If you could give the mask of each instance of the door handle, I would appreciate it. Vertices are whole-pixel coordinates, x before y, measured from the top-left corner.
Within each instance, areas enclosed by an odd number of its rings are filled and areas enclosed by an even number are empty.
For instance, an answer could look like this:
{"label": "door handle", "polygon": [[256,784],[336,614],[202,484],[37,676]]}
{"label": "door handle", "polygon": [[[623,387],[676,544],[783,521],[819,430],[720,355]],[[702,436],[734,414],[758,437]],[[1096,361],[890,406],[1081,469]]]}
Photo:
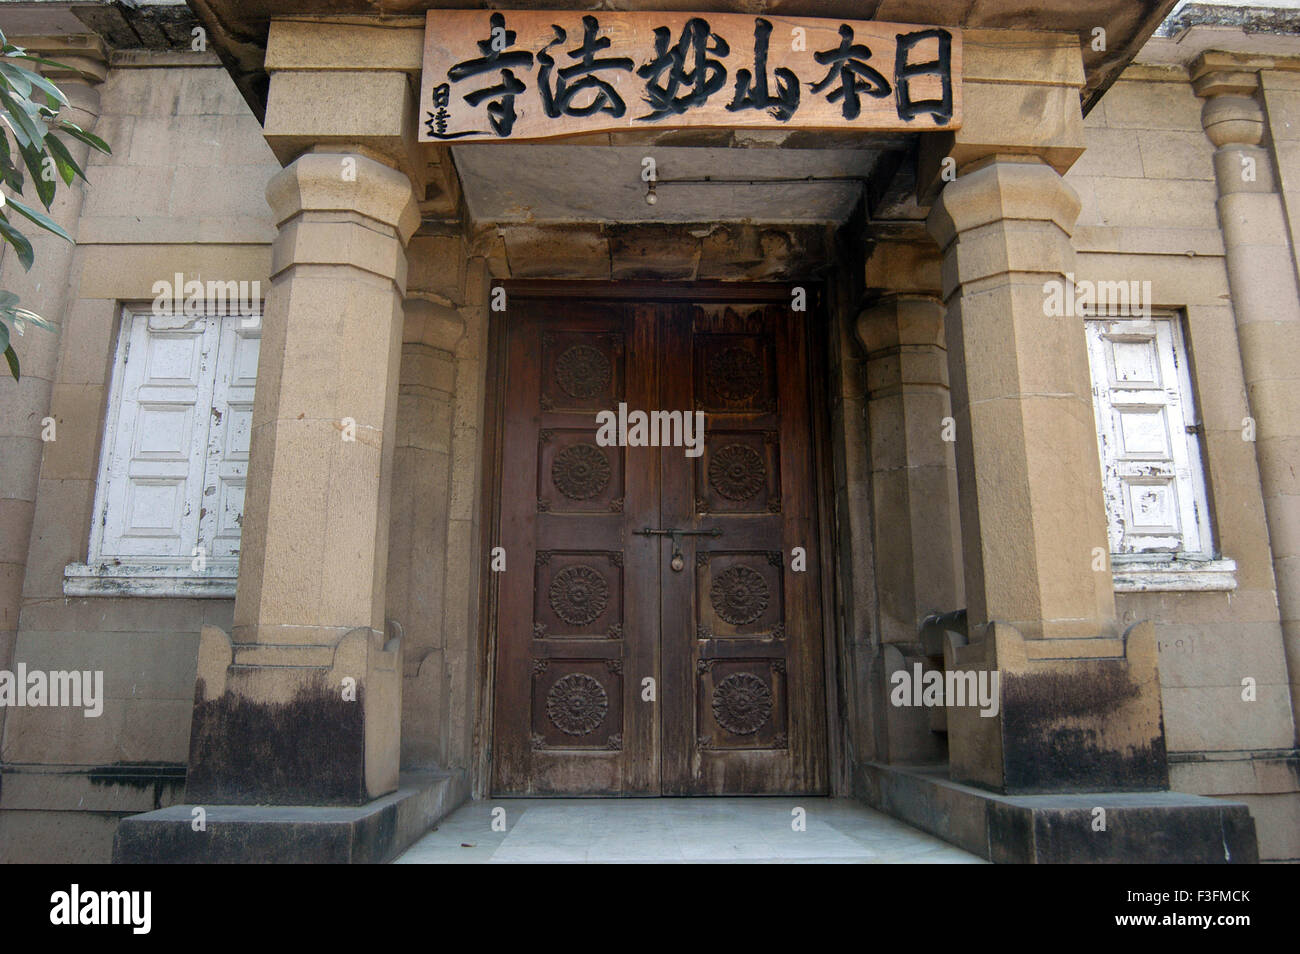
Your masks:
{"label": "door handle", "polygon": [[704,536],[717,537],[722,535],[723,530],[719,528],[714,528],[710,530],[695,530],[675,528],[669,528],[655,529],[647,527],[633,532],[634,535],[649,536],[667,536],[671,538],[673,546],[673,551],[670,563],[672,571],[679,572],[684,569],[685,563],[681,550],[680,541],[681,536]]}

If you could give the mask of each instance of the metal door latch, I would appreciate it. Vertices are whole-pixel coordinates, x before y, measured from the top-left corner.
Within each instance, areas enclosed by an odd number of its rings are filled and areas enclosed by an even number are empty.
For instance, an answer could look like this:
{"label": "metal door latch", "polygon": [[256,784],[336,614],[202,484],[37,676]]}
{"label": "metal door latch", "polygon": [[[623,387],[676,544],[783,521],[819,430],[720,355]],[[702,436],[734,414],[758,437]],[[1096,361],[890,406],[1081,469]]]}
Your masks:
{"label": "metal door latch", "polygon": [[667,536],[671,538],[673,546],[673,551],[670,564],[673,571],[679,572],[684,569],[685,563],[681,550],[680,538],[685,535],[718,537],[722,535],[723,531],[720,527],[709,530],[694,530],[674,528],[654,529],[648,527],[637,531],[633,531],[633,535],[650,536]]}

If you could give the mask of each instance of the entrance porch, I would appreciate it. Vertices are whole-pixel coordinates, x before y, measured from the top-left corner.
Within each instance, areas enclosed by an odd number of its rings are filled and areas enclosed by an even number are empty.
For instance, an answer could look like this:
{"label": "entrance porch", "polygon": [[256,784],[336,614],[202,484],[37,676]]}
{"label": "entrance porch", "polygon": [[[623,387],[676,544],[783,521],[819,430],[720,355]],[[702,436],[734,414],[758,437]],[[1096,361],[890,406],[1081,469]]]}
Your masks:
{"label": "entrance porch", "polygon": [[[1148,624],[1121,625],[1104,556],[1108,549],[1085,341],[1074,325],[1043,313],[1041,286],[1075,272],[1071,234],[1081,204],[1061,176],[1083,151],[1082,106],[1114,64],[1086,58],[1073,34],[966,27],[965,122],[959,131],[806,135],[719,128],[584,136],[559,146],[419,144],[416,135],[422,21],[365,25],[273,19],[267,29],[264,135],[285,166],[266,191],[279,229],[266,311],[233,627],[202,629],[186,805],[129,819],[118,830],[117,857],[204,858],[215,837],[178,830],[191,804],[277,837],[284,806],[339,807],[357,816],[334,822],[364,842],[381,813],[476,799],[448,824],[473,824],[497,806],[519,814],[492,857],[536,844],[569,814],[591,830],[625,814],[682,844],[713,823],[717,852],[795,806],[787,801],[515,804],[490,798],[500,791],[580,792],[526,775],[495,787],[509,745],[574,750],[560,735],[535,742],[526,717],[542,718],[533,660],[502,654],[502,625],[519,627],[517,647],[545,641],[530,618],[545,495],[535,484],[547,350],[521,347],[534,404],[519,409],[523,442],[492,420],[493,401],[523,394],[502,370],[517,281],[564,282],[563,295],[579,301],[583,282],[653,281],[680,300],[691,283],[781,283],[817,304],[772,318],[772,342],[812,342],[801,373],[765,386],[812,409],[782,440],[805,437],[812,448],[778,499],[803,501],[804,538],[773,530],[780,564],[807,538],[813,567],[794,614],[814,648],[804,660],[807,779],[745,778],[762,760],[735,760],[717,791],[828,791],[903,815],[926,813],[942,837],[961,842],[966,824],[1010,837],[1054,820],[1088,829],[1090,811],[1053,800],[1079,793],[1187,849],[1178,859],[1204,859],[1206,831],[1228,832],[1230,861],[1253,857],[1253,828],[1243,805],[1160,795],[1169,782],[1154,632]],[[891,680],[915,667],[999,673],[1003,688],[998,711],[891,705]],[[696,731],[712,710],[678,685],[675,718],[627,716],[645,754],[659,732],[680,732],[681,778],[694,778],[687,763],[726,735]],[[593,656],[625,667],[617,687],[582,671],[601,718],[643,703],[641,660],[603,648]],[[811,800],[841,823],[808,829],[830,854],[869,850],[864,809]],[[671,369],[642,372],[645,396],[658,375],[688,374],[688,348]],[[1107,861],[1131,858],[1138,841],[1124,837],[1099,853]],[[700,515],[685,477],[671,489],[693,520]],[[648,202],[640,172],[649,154],[661,182]],[[680,657],[676,678],[718,658]],[[432,771],[443,794],[432,802],[418,780]],[[786,735],[772,728],[764,747],[787,752]],[[645,843],[614,841],[611,852],[644,853]],[[443,853],[436,837],[406,858]],[[604,727],[604,750],[631,736]],[[526,492],[496,499],[499,478]],[[499,732],[503,710],[519,720],[509,735]],[[1031,841],[1021,860],[1050,860]],[[699,630],[683,623],[674,636],[694,642]],[[384,858],[406,847],[388,834]],[[777,676],[753,692],[778,693]]]}
{"label": "entrance porch", "polygon": [[[393,862],[399,864],[620,863],[741,863],[946,864],[980,863],[980,859],[851,799],[811,798],[603,799],[502,799],[471,802],[453,812]],[[493,814],[500,808],[499,823],[494,829]]]}

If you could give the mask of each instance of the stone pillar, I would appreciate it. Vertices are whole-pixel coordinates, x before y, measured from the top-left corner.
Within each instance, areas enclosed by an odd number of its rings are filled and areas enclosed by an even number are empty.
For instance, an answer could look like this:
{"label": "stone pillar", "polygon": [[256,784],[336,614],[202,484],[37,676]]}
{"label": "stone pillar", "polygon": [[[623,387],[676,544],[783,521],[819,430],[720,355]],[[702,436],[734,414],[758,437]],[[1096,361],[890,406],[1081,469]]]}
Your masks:
{"label": "stone pillar", "polygon": [[945,256],[944,273],[953,410],[958,430],[957,466],[968,484],[961,494],[967,608],[972,625],[995,620],[1017,627],[1027,639],[1084,638],[1116,634],[1113,589],[1109,574],[1093,569],[1094,553],[1109,551],[1085,341],[1079,320],[1046,315],[1044,282],[1064,282],[1075,266],[1070,234],[1080,206],[1076,194],[1052,168],[1035,161],[994,159],[963,173],[942,192],[928,223]]}
{"label": "stone pillar", "polygon": [[[6,365],[0,364],[0,433],[0,670],[11,669],[43,450],[42,421],[49,414],[60,341],[60,329],[66,315],[75,246],[19,217],[17,221],[34,246],[36,265],[27,273],[6,244],[0,263],[4,289],[19,295],[20,304],[56,324],[52,331],[32,327],[12,341],[21,363],[21,380],[15,383]],[[99,86],[106,76],[106,53],[96,36],[62,37],[10,37],[11,42],[27,47],[32,53],[62,63],[65,69],[20,62],[16,64],[37,70],[60,86],[70,101],[61,116],[92,132],[100,112]],[[86,185],[76,179],[70,187],[60,182],[49,215],[75,239]],[[91,147],[65,135],[59,137],[84,171]],[[29,181],[23,200],[31,207],[43,209]],[[0,706],[0,737],[6,710]]]}
{"label": "stone pillar", "polygon": [[278,804],[359,804],[395,790],[398,773],[401,667],[398,640],[385,632],[385,580],[406,268],[405,246],[420,220],[408,176],[359,153],[313,152],[300,156],[272,179],[266,191],[280,231],[273,246],[272,282],[265,309],[233,631],[230,638],[212,626],[201,634],[187,796],[191,802]]}
{"label": "stone pillar", "polygon": [[[927,295],[892,294],[880,299],[858,317],[856,332],[866,356],[867,408],[874,521],[873,538],[885,683],[880,689],[888,697],[890,676],[901,670],[910,673],[918,662],[926,671],[942,667],[941,651],[937,660],[919,641],[922,622],[928,615],[946,613],[963,606],[956,473],[951,429],[942,301]],[[932,730],[944,729],[943,711],[890,706],[887,710],[884,761],[903,762],[942,760],[942,738]]]}
{"label": "stone pillar", "polygon": [[456,369],[455,348],[465,333],[465,322],[456,310],[418,297],[406,301],[394,464],[392,520],[389,543],[387,604],[389,617],[401,624],[404,672],[401,759],[402,769],[444,766],[446,755],[447,664],[445,622],[449,612],[445,591]]}
{"label": "stone pillar", "polygon": [[997,714],[947,699],[952,777],[1011,792],[1162,788],[1168,784],[1153,638],[1149,625],[1122,636],[1117,629],[1097,444],[1083,329],[1077,318],[1050,317],[1045,306],[1045,282],[1064,282],[1075,261],[1070,234],[1081,205],[1058,172],[1034,155],[993,154],[960,168],[934,204],[927,226],[942,250],[952,410],[957,426],[957,460],[969,645],[953,638],[946,653],[947,670],[997,671],[1001,690]]}
{"label": "stone pillar", "polygon": [[1217,206],[1249,405],[1254,429],[1254,438],[1272,554],[1293,710],[1300,701],[1300,492],[1300,296],[1286,213],[1271,152],[1265,146],[1265,117],[1259,101],[1259,73],[1247,70],[1215,69],[1214,54],[1205,54],[1193,69],[1195,90],[1206,99],[1202,112],[1203,129],[1217,148],[1214,161],[1219,196]]}
{"label": "stone pillar", "polygon": [[930,614],[948,612],[962,605],[960,545],[953,443],[944,439],[944,425],[950,414],[942,301],[924,295],[889,295],[862,312],[857,321],[857,337],[865,350],[868,398],[867,412],[876,525],[877,575],[881,592],[881,640],[892,644],[915,641],[922,621]]}

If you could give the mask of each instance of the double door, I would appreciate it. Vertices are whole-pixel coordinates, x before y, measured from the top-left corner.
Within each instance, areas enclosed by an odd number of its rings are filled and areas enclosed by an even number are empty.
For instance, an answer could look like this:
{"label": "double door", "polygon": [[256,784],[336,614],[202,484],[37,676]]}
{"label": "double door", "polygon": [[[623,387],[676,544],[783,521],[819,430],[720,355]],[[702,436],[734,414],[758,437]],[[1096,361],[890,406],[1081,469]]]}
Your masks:
{"label": "double door", "polygon": [[502,397],[498,540],[507,564],[497,576],[491,791],[498,795],[666,795],[824,792],[826,785],[826,750],[816,506],[808,390],[806,315],[769,302],[639,302],[511,297],[505,335]]}

